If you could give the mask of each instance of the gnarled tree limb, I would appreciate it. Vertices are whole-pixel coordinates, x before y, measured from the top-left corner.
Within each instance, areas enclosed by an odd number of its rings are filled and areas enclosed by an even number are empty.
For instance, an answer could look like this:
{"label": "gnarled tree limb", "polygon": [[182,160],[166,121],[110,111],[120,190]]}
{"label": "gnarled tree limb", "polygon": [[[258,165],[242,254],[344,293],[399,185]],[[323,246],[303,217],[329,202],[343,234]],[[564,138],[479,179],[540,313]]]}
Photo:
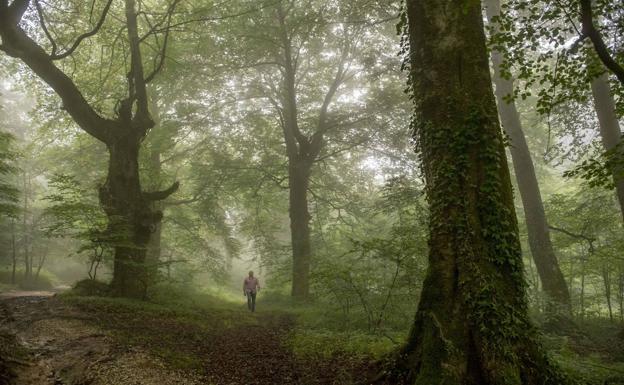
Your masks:
{"label": "gnarled tree limb", "polygon": [[102,117],[91,107],[72,80],[54,64],[52,60],[42,47],[29,37],[21,27],[15,21],[15,17],[23,15],[25,0],[16,0],[8,7],[0,5],[0,37],[2,41],[0,49],[9,55],[20,59],[29,67],[61,97],[64,107],[77,124],[85,131],[99,140],[106,143],[108,140],[110,128],[116,123]]}
{"label": "gnarled tree limb", "polygon": [[159,200],[163,200],[167,198],[167,197],[171,195],[179,189],[180,184],[176,180],[169,188],[165,190],[152,192],[144,192],[143,195],[147,200],[155,201]]}

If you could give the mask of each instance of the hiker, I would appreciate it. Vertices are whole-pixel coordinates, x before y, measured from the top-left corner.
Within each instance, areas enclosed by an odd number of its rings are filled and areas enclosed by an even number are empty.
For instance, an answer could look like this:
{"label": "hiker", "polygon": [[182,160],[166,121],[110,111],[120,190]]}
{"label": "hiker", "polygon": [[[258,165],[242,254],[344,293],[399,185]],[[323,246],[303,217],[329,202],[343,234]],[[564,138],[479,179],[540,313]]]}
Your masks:
{"label": "hiker", "polygon": [[248,277],[245,278],[243,284],[243,290],[244,294],[247,298],[248,309],[253,312],[255,312],[255,307],[256,295],[260,288],[259,280],[254,277],[253,271],[249,271]]}

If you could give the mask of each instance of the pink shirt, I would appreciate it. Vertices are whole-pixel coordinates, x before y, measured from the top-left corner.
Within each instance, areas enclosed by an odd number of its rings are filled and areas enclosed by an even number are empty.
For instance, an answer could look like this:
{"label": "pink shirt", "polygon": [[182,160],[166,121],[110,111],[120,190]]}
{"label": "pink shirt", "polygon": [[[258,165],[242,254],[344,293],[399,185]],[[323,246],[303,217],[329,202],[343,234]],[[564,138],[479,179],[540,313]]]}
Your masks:
{"label": "pink shirt", "polygon": [[243,286],[243,290],[246,292],[256,292],[256,290],[260,288],[259,281],[256,277],[246,277],[244,280]]}

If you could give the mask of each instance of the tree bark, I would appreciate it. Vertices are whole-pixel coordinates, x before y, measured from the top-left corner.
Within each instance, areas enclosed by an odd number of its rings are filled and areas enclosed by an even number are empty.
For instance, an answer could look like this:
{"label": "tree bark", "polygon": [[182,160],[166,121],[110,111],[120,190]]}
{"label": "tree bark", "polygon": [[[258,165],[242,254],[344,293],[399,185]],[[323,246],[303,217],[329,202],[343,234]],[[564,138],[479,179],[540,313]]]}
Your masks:
{"label": "tree bark", "polygon": [[[613,150],[620,141],[622,136],[617,115],[615,109],[615,104],[609,83],[607,73],[603,74],[593,79],[591,83],[591,87],[594,105],[599,123],[599,129],[602,143],[605,151]],[[624,221],[624,178],[618,176],[619,170],[613,170],[613,175],[616,192],[616,194]]]}
{"label": "tree bark", "polygon": [[293,266],[293,276],[291,294],[295,299],[303,300],[309,297],[309,279],[312,254],[309,222],[311,218],[308,208],[308,191],[311,169],[325,145],[325,133],[330,129],[327,121],[328,110],[340,85],[344,82],[346,73],[345,64],[347,49],[340,53],[341,57],[336,70],[336,74],[326,92],[318,112],[318,124],[311,135],[307,135],[300,131],[297,98],[297,59],[293,52],[299,49],[293,49],[292,31],[287,22],[289,10],[284,9],[282,2],[278,2],[277,7],[279,42],[280,50],[276,57],[276,62],[280,63],[280,71],[283,75],[279,93],[279,103],[275,100],[271,101],[279,112],[285,142],[288,161],[289,189],[289,209],[291,233]]}
{"label": "tree bark", "polygon": [[449,0],[407,0],[407,10],[410,56],[410,86],[415,104],[414,134],[421,156],[430,210],[429,267],[415,318],[407,342],[379,382],[390,384],[402,383],[423,385],[448,384],[528,385],[537,384],[562,384],[566,381],[551,365],[542,350],[528,316],[523,267],[509,171],[492,91],[480,3]]}
{"label": "tree bark", "polygon": [[311,252],[310,229],[309,221],[311,217],[309,213],[307,194],[312,163],[306,160],[291,159],[289,163],[289,208],[291,235],[293,263],[293,273],[292,296],[299,299],[305,299],[309,293],[309,276],[311,257]]}
{"label": "tree bark", "polygon": [[[547,297],[547,310],[552,314],[562,314],[569,317],[571,313],[570,294],[552,245],[549,228],[533,163],[523,130],[519,115],[514,102],[509,98],[513,97],[513,79],[506,79],[501,76],[502,54],[495,50],[491,50],[491,59],[494,70],[495,93],[502,125],[511,142],[509,147],[512,159],[518,187],[523,205],[530,249],[542,284],[542,288]],[[500,0],[485,0],[487,17],[491,25],[496,29],[498,24],[494,21],[500,14]]]}
{"label": "tree bark", "polygon": [[126,297],[143,298],[146,293],[148,281],[145,266],[146,249],[154,226],[161,218],[161,213],[152,211],[150,207],[150,203],[141,190],[139,174],[139,159],[140,137],[129,135],[109,144],[108,148],[110,156],[108,174],[105,184],[100,187],[99,199],[109,219],[109,232],[115,240],[113,279],[111,283],[111,287],[113,294]]}

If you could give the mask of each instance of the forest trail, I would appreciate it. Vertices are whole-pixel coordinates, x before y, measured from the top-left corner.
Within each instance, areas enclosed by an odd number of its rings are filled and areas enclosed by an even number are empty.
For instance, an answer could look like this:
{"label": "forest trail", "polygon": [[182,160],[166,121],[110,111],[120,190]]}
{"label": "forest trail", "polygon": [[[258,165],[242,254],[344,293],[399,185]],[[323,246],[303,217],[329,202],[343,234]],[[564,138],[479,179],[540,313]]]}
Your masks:
{"label": "forest trail", "polygon": [[0,384],[41,385],[77,385],[82,384],[105,385],[135,385],[212,384],[216,385],[259,384],[344,384],[367,368],[369,364],[340,358],[305,360],[296,357],[284,342],[294,323],[293,317],[285,313],[257,313],[251,316],[242,310],[226,318],[217,316],[196,322],[174,314],[156,314],[128,309],[117,312],[86,301],[76,304],[44,293],[20,293],[0,297]]}

